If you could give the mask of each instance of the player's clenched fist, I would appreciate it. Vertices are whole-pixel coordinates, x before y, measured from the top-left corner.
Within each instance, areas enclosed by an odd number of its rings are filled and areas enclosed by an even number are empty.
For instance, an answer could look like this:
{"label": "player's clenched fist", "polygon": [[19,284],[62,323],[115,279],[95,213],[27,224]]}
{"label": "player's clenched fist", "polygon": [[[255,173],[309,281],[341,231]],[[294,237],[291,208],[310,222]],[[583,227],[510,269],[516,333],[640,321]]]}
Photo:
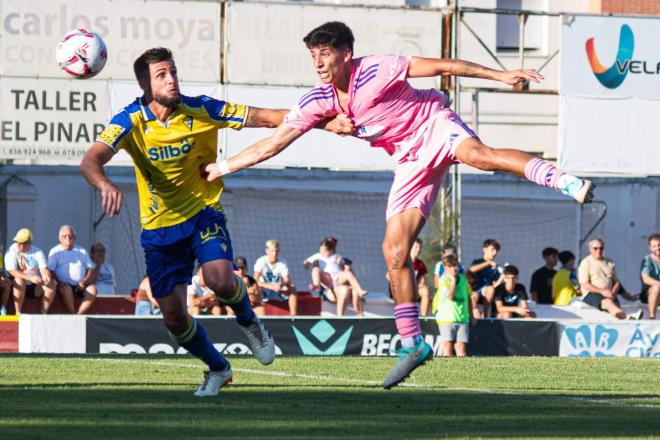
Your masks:
{"label": "player's clenched fist", "polygon": [[343,113],[340,113],[326,123],[324,129],[341,136],[347,136],[352,135],[355,130],[354,122],[349,118],[349,116]]}

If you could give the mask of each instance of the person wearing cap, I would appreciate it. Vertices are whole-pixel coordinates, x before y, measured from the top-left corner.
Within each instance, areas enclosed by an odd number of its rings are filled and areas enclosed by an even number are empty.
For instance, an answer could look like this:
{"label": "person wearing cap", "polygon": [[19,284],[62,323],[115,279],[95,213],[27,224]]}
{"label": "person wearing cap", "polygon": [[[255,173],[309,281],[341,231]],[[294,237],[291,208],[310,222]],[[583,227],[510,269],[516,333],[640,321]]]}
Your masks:
{"label": "person wearing cap", "polygon": [[[246,258],[242,256],[239,256],[234,259],[234,264],[235,268],[234,273],[242,278],[247,287],[247,290],[252,308],[257,316],[265,316],[265,308],[263,304],[263,292],[255,279],[247,273],[248,264]],[[227,311],[231,314],[230,310]]]}
{"label": "person wearing cap", "polygon": [[75,244],[75,230],[70,225],[62,225],[59,231],[59,244],[52,248],[48,255],[48,267],[53,271],[58,282],[57,291],[62,297],[63,302],[70,313],[75,314],[74,294],[83,299],[76,314],[84,314],[90,309],[96,298],[97,291],[92,282],[94,264],[85,249]]}
{"label": "person wearing cap", "polygon": [[28,228],[21,228],[13,238],[14,243],[10,247],[4,257],[5,266],[13,281],[12,286],[16,315],[21,313],[25,297],[42,298],[41,312],[46,314],[56,294],[56,284],[53,276],[47,265],[46,259],[42,250],[32,244],[33,235]]}

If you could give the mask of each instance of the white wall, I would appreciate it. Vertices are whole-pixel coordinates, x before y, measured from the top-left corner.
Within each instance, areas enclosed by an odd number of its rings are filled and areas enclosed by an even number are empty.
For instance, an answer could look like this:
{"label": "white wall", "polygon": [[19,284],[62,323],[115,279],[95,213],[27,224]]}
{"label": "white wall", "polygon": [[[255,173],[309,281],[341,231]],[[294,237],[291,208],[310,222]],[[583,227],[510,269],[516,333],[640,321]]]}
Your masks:
{"label": "white wall", "polygon": [[[479,135],[486,144],[496,147],[512,147],[535,153],[541,153],[544,157],[553,159],[557,157],[557,132],[559,104],[558,96],[522,94],[482,93],[479,100]],[[528,32],[535,32],[539,27],[543,49],[525,52],[525,68],[540,68],[547,58],[559,48],[559,17],[530,17],[527,24]],[[520,67],[518,52],[498,52],[496,39],[497,33],[497,14],[465,13],[463,18],[507,69],[516,69]],[[465,59],[494,68],[500,68],[463,24],[459,30],[459,58]],[[522,1],[523,8],[537,11],[558,12],[562,11],[581,12],[589,12],[589,4],[585,1],[555,0],[551,1]],[[540,72],[546,77],[540,84],[531,84],[529,89],[558,89],[559,81],[559,56],[555,56]],[[460,96],[460,114],[472,127],[472,94],[467,92]],[[460,78],[461,87],[501,87],[507,89],[512,87],[497,82],[468,78]],[[499,4],[496,0],[466,0],[460,2],[461,7],[494,8]]]}

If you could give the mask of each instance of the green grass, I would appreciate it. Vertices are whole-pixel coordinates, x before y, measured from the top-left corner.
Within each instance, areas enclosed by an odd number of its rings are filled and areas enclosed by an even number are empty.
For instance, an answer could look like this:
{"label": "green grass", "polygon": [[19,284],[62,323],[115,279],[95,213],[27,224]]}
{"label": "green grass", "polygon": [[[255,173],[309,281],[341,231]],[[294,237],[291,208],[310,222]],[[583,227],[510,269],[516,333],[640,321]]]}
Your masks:
{"label": "green grass", "polygon": [[456,437],[518,438],[531,437],[558,438],[660,437],[660,364],[659,360],[629,359],[527,358],[516,357],[448,359],[439,358],[414,372],[404,386],[386,392],[379,385],[393,364],[393,358],[330,357],[279,357],[271,367],[263,367],[251,358],[231,358],[236,381],[216,398],[200,399],[191,396],[201,381],[202,363],[187,357],[60,357],[0,355],[0,438],[151,438],[166,439],[213,438],[304,439],[400,438],[421,439]]}

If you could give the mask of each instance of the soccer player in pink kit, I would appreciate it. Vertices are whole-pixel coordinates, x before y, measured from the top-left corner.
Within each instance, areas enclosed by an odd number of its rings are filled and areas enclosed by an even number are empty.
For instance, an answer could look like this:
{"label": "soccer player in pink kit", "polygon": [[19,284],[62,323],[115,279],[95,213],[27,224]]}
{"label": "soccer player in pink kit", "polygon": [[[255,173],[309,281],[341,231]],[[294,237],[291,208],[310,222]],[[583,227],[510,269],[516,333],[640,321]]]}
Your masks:
{"label": "soccer player in pink kit", "polygon": [[356,128],[353,135],[366,140],[374,147],[380,147],[397,160],[386,213],[386,230],[382,247],[395,304],[394,316],[402,345],[397,363],[382,385],[388,389],[403,381],[416,368],[432,357],[432,349],[423,339],[420,328],[410,250],[432,208],[439,188],[451,165],[463,162],[484,171],[505,171],[544,186],[551,187],[583,203],[590,201],[593,196],[591,182],[566,174],[549,163],[518,150],[508,149],[494,149],[484,145],[454,112],[446,108],[446,97],[435,90],[416,90],[408,83],[407,78],[452,75],[491,79],[513,84],[523,81],[539,81],[544,78],[534,70],[497,71],[467,61],[384,55],[353,58],[353,34],[343,22],[329,22],[311,31],[303,40],[310,51],[321,84],[302,96],[273,135],[258,142],[227,160],[207,165],[204,169],[208,181],[259,163],[277,154],[323,119],[342,114],[351,119]]}

